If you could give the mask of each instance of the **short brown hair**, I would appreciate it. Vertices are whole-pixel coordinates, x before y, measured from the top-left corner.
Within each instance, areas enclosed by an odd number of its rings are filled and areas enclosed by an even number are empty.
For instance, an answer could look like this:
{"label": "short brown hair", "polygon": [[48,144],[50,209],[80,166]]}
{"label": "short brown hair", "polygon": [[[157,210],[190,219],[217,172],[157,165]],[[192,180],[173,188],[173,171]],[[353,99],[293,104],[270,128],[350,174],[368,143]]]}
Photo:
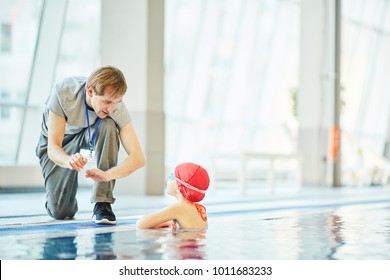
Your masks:
{"label": "short brown hair", "polygon": [[125,78],[122,72],[118,68],[111,66],[106,66],[95,69],[88,78],[87,83],[87,87],[91,86],[97,95],[104,95],[104,92],[107,87],[111,87],[112,91],[110,92],[110,96],[115,97],[123,96],[127,90],[127,86]]}

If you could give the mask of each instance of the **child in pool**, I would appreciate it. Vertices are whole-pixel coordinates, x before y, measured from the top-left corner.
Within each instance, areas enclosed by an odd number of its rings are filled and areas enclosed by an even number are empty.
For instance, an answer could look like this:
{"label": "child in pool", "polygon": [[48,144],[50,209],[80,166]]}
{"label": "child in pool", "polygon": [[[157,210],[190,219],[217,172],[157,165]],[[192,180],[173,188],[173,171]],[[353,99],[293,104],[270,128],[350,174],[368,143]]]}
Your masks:
{"label": "child in pool", "polygon": [[175,229],[177,225],[181,228],[191,228],[204,229],[208,226],[207,221],[206,210],[204,206],[197,203],[204,198],[206,190],[208,189],[210,180],[207,171],[202,167],[194,163],[187,162],[177,165],[174,172],[169,176],[167,184],[167,194],[174,196],[177,200],[177,202],[162,209],[156,212],[145,215],[138,220],[136,226],[139,228],[147,229],[173,226],[171,227]]}

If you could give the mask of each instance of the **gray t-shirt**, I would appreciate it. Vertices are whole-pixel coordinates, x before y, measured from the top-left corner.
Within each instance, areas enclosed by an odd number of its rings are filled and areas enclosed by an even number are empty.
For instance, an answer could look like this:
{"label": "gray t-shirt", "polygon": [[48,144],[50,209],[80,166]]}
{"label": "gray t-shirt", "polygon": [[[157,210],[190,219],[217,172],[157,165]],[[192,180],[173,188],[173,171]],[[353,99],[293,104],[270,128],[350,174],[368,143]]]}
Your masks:
{"label": "gray t-shirt", "polygon": [[[86,111],[87,109],[85,104],[86,88],[86,77],[70,77],[56,84],[45,104],[44,119],[42,126],[42,132],[47,138],[47,127],[49,111],[51,111],[57,115],[65,118],[66,122],[65,134],[77,134],[84,128],[88,127],[86,115]],[[116,109],[109,117],[113,119],[119,129],[123,127],[131,121],[131,117],[127,108],[123,102],[121,102],[117,105]],[[97,121],[98,117],[94,111],[88,110],[90,126]]]}

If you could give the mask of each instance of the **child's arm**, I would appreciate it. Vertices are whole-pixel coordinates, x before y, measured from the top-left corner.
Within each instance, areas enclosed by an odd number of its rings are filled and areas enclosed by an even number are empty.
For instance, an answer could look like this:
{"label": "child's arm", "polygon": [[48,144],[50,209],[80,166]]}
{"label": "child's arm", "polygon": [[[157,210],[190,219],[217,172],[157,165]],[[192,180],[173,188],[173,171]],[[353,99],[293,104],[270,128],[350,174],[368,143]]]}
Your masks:
{"label": "child's arm", "polygon": [[183,211],[179,204],[175,204],[168,206],[160,210],[146,215],[142,217],[137,221],[136,226],[138,228],[146,229],[150,229],[164,226],[164,224],[169,223],[174,220],[177,220],[182,215]]}
{"label": "child's arm", "polygon": [[164,222],[154,227],[154,228],[159,229],[157,228],[162,228],[171,227],[174,223],[174,221],[173,220],[169,220],[171,221]]}

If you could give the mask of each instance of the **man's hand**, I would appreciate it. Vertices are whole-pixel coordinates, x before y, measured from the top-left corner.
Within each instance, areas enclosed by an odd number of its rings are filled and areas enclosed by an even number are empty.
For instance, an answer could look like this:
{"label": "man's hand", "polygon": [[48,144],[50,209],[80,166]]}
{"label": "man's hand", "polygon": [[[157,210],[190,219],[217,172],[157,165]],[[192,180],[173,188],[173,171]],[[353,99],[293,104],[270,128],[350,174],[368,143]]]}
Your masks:
{"label": "man's hand", "polygon": [[108,172],[107,171],[103,171],[95,168],[95,169],[86,170],[86,178],[90,178],[95,181],[98,182],[108,182],[111,180]]}
{"label": "man's hand", "polygon": [[69,156],[68,163],[68,168],[72,170],[75,170],[79,172],[86,164],[87,163],[87,159],[84,158],[80,153],[76,153]]}

